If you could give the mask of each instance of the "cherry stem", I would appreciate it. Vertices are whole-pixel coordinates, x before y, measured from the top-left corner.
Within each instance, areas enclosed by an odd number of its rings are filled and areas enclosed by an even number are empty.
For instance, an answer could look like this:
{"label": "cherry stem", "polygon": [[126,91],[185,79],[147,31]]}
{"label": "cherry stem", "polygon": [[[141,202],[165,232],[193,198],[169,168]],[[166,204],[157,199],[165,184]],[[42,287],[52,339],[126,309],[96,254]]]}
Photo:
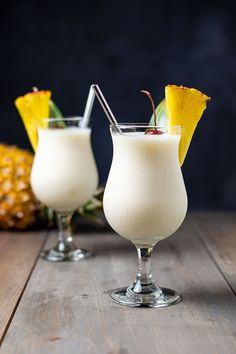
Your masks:
{"label": "cherry stem", "polygon": [[154,116],[154,122],[155,128],[156,130],[157,121],[156,116],[156,112],[154,102],[152,97],[150,93],[151,92],[149,92],[145,90],[141,90],[141,92],[147,95],[151,102]]}

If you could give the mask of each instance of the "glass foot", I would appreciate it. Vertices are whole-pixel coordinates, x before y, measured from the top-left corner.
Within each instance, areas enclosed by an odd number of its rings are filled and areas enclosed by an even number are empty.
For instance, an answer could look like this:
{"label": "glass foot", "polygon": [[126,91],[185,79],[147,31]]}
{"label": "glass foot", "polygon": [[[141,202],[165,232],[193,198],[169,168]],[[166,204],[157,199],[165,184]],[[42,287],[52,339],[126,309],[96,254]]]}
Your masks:
{"label": "glass foot", "polygon": [[158,288],[161,290],[151,293],[147,294],[143,294],[137,293],[131,290],[131,287],[127,288],[122,288],[116,289],[110,292],[110,296],[113,301],[121,305],[133,307],[165,307],[176,304],[181,301],[181,297],[176,291],[166,288]]}
{"label": "glass foot", "polygon": [[79,249],[75,248],[71,250],[67,251],[60,251],[57,247],[49,250],[42,251],[40,255],[44,260],[56,262],[66,261],[75,262],[87,259],[93,256],[92,253],[84,249]]}

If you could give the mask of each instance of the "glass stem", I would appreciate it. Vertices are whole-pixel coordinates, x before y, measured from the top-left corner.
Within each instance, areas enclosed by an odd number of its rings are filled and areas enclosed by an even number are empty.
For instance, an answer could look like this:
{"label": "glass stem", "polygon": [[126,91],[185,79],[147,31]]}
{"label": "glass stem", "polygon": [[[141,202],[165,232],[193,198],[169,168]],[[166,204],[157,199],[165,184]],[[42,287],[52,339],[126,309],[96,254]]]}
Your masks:
{"label": "glass stem", "polygon": [[71,232],[71,221],[73,213],[57,213],[57,222],[59,231],[58,238],[58,246],[61,250],[62,251],[66,251],[67,248],[69,248],[73,247],[73,238]]}
{"label": "glass stem", "polygon": [[137,293],[143,293],[143,294],[151,292],[155,290],[156,291],[161,291],[161,290],[155,283],[152,276],[151,267],[151,259],[153,248],[154,247],[145,248],[141,248],[137,247],[139,265],[135,283],[133,284],[133,288],[132,290]]}

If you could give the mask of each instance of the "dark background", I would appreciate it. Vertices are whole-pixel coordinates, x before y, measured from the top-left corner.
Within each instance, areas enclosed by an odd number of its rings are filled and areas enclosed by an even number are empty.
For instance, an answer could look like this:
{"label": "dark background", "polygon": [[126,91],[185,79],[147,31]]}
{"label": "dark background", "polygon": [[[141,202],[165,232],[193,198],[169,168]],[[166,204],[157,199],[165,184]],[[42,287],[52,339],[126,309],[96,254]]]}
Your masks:
{"label": "dark background", "polygon": [[[6,3],[0,14],[0,82],[1,86],[0,105],[0,140],[26,148],[30,148],[23,126],[13,102],[16,97],[30,91],[32,86],[52,90],[54,100],[66,115],[83,113],[88,90],[91,83],[99,83],[116,116],[120,122],[148,121],[151,113],[148,100],[139,93],[140,89],[147,89],[151,91],[157,105],[164,95],[164,85],[173,83],[198,88],[213,98],[196,131],[184,165],[183,170],[191,208],[211,209],[236,208],[236,23],[233,2],[221,1],[157,1],[152,0],[120,1],[28,1],[14,1]],[[106,180],[112,156],[112,149],[107,120],[97,102],[93,111],[93,145],[102,183]]]}

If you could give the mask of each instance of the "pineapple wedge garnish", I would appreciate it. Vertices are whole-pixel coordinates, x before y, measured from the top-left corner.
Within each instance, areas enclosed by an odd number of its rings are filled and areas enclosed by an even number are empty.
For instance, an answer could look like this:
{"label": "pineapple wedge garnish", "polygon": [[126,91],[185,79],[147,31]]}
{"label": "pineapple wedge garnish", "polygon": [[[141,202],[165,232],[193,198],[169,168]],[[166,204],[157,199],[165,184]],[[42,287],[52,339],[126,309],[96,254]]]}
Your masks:
{"label": "pineapple wedge garnish", "polygon": [[179,125],[182,126],[182,131],[179,149],[179,157],[180,165],[182,166],[188,150],[193,134],[200,119],[205,109],[206,109],[207,103],[211,98],[204,94],[200,91],[196,89],[173,85],[167,85],[165,88],[165,97],[168,120],[168,125],[171,126]]}
{"label": "pineapple wedge garnish", "polygon": [[43,128],[47,127],[47,122],[44,120],[49,117],[51,92],[49,91],[35,91],[19,97],[15,100],[15,104],[23,121],[29,139],[33,149],[36,150],[38,140],[37,131],[38,128]]}

